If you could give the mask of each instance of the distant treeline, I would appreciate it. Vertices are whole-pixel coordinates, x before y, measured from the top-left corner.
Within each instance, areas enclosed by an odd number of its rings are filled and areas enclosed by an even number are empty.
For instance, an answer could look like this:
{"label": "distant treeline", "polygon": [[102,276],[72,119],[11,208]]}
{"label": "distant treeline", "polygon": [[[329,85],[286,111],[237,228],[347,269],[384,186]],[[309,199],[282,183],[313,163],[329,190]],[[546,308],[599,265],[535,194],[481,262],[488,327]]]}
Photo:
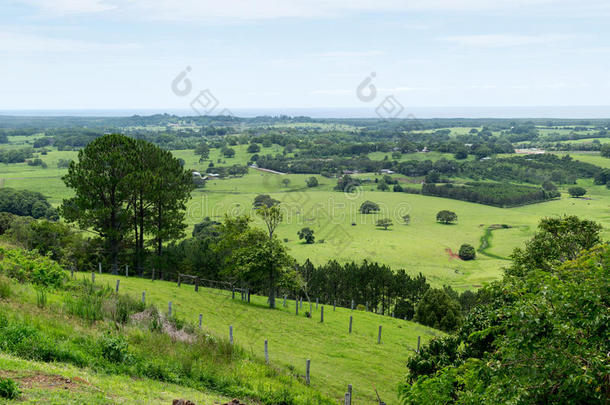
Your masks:
{"label": "distant treeline", "polygon": [[545,201],[559,196],[558,191],[547,191],[542,188],[524,186],[507,183],[469,182],[464,185],[442,184],[444,185],[428,184],[423,184],[421,192],[424,195],[428,195],[454,199],[471,202],[501,207],[506,207],[522,205]]}

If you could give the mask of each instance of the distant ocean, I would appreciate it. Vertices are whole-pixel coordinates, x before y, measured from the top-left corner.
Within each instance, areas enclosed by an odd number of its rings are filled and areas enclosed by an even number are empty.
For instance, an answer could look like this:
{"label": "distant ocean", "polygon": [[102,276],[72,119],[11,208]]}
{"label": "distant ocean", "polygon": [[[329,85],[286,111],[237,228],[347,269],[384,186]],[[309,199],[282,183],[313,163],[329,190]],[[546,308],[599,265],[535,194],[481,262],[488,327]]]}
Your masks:
{"label": "distant ocean", "polygon": [[[610,106],[555,106],[493,107],[412,107],[405,106],[403,112],[398,118],[532,118],[596,119],[610,119]],[[233,115],[240,117],[273,116],[283,115],[294,116],[306,116],[314,118],[377,118],[374,108],[239,108],[229,109]],[[193,110],[183,109],[60,109],[50,110],[0,110],[0,115],[27,116],[74,116],[85,117],[89,116],[102,117],[162,114],[164,113],[182,116],[196,115]]]}

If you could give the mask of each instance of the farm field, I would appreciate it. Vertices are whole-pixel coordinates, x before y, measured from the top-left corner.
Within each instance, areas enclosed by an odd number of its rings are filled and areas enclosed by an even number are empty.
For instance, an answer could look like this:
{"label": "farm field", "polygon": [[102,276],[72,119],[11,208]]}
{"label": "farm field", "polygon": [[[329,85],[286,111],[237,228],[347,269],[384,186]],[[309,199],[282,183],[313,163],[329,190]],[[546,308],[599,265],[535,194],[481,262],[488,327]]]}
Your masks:
{"label": "farm field", "polygon": [[[278,227],[277,235],[285,241],[291,255],[301,262],[309,258],[315,264],[322,264],[333,258],[341,262],[368,260],[390,265],[394,269],[403,268],[412,275],[423,273],[435,287],[447,284],[459,290],[475,288],[499,277],[513,249],[532,236],[540,219],[546,216],[569,214],[577,215],[598,221],[605,227],[604,236],[610,236],[610,189],[582,182],[590,192],[590,199],[573,199],[564,194],[562,199],[533,205],[511,208],[499,208],[466,202],[428,196],[378,191],[373,183],[366,183],[353,194],[332,191],[337,181],[317,176],[321,184],[314,188],[306,188],[305,181],[310,175],[275,175],[251,169],[245,177],[209,181],[204,189],[194,190],[187,211],[188,234],[194,225],[207,217],[221,221],[225,214],[236,215],[250,213],[261,227],[262,223],[252,212],[252,201],[257,194],[268,194],[281,201],[285,216],[284,222]],[[47,170],[22,163],[0,166],[0,181],[4,186],[42,192],[55,206],[71,194],[60,179],[67,169],[56,169],[58,159],[76,159],[76,152],[51,151],[46,155],[40,157],[48,164]],[[490,256],[479,254],[477,260],[465,262],[451,258],[449,250],[456,252],[462,243],[469,243],[478,248],[486,227],[495,224],[506,224],[512,228],[493,231],[490,246],[486,251]],[[208,162],[200,163],[192,150],[174,151],[175,156],[185,160],[185,167],[204,171]],[[449,209],[458,213],[458,223],[454,225],[437,224],[435,218],[437,211]],[[610,160],[597,155],[585,154],[569,154],[576,159],[610,168]],[[362,215],[358,211],[360,204],[368,199],[379,204],[382,210],[379,214]],[[302,244],[296,234],[304,226],[314,229],[316,244]],[[236,147],[236,157],[224,160],[223,165],[248,162],[244,144]],[[374,222],[382,217],[392,218],[394,225],[388,230],[377,229]],[[401,224],[401,216],[411,214],[411,225]],[[218,150],[212,148],[211,159],[215,162],[220,158]],[[265,149],[275,154],[281,148],[276,145]],[[363,174],[359,177],[374,179],[376,174]],[[280,182],[286,177],[291,181],[287,187]]]}

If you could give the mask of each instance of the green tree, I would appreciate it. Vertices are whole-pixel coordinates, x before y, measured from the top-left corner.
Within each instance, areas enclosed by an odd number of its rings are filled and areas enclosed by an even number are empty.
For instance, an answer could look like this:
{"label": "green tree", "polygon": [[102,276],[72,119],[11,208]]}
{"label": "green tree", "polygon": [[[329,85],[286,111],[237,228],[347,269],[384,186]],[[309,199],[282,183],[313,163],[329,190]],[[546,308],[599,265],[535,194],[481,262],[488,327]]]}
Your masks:
{"label": "green tree", "polygon": [[392,220],[389,218],[382,218],[377,220],[376,225],[377,227],[381,227],[385,229],[383,230],[386,230],[391,226],[393,225]]}
{"label": "green tree", "polygon": [[608,158],[610,158],[610,144],[605,144],[601,146],[600,150],[601,156]]}
{"label": "green tree", "polygon": [[90,229],[100,235],[106,242],[113,273],[118,272],[118,255],[125,238],[130,227],[130,214],[133,202],[132,194],[133,188],[128,179],[133,170],[133,158],[135,151],[135,140],[119,134],[113,134],[100,137],[88,144],[78,155],[78,162],[72,162],[67,173],[63,178],[66,185],[74,191],[74,197],[64,200],[60,209],[63,216],[68,222],[77,222],[82,229]]}
{"label": "green tree", "polygon": [[507,274],[522,275],[533,269],[549,271],[565,261],[574,259],[584,250],[590,249],[601,242],[601,225],[589,220],[582,220],[576,216],[563,216],[565,217],[546,218],[541,220],[538,226],[538,231],[531,240],[526,243],[525,248],[516,248],[511,257],[513,263],[507,270]]}
{"label": "green tree", "polygon": [[317,187],[319,183],[318,182],[317,178],[312,176],[307,179],[306,182],[307,187],[311,188],[316,187]]}
{"label": "green tree", "polygon": [[[280,261],[276,263],[272,260],[268,262],[268,277],[269,299],[269,304],[270,308],[275,308],[275,295],[279,276],[277,266],[282,266],[285,248],[274,238],[274,234],[277,227],[283,220],[283,215],[278,204],[270,206],[263,206],[257,209],[257,213],[263,220],[267,228],[269,244],[266,245],[266,249],[270,250],[270,255]],[[278,252],[272,251],[276,248],[278,248]]]}
{"label": "green tree", "polygon": [[576,198],[584,196],[587,192],[587,191],[585,188],[577,186],[576,186],[568,188],[570,189],[567,190],[571,197]]}
{"label": "green tree", "polygon": [[436,218],[437,222],[439,222],[445,224],[450,224],[456,222],[458,218],[456,213],[448,210],[442,210],[437,213]]}
{"label": "green tree", "polygon": [[459,302],[451,298],[444,290],[432,288],[426,292],[417,306],[414,320],[418,322],[447,332],[455,330],[461,323],[461,310]]}
{"label": "green tree", "polygon": [[225,158],[230,158],[234,157],[236,152],[235,151],[233,148],[227,147],[226,146],[221,149],[221,152]]}
{"label": "green tree", "polygon": [[463,261],[474,260],[476,257],[476,253],[475,249],[472,245],[468,244],[462,244],[459,250],[459,256]]}
{"label": "green tree", "polygon": [[256,153],[260,152],[260,148],[261,149],[259,145],[253,142],[251,143],[250,143],[247,149],[247,152],[250,153]]}
{"label": "green tree", "polygon": [[279,204],[281,202],[265,194],[261,194],[256,196],[253,203],[253,207],[256,208],[267,207],[271,207]]}
{"label": "green tree", "polygon": [[202,142],[197,145],[195,149],[195,154],[200,156],[199,162],[202,162],[208,159],[209,159],[210,148],[208,144],[206,142]]}
{"label": "green tree", "polygon": [[361,205],[359,209],[360,213],[364,214],[368,214],[381,211],[379,205],[371,201],[367,200],[366,199]]}
{"label": "green tree", "polygon": [[405,225],[409,225],[411,221],[411,217],[410,214],[407,214],[402,217],[402,218]]}
{"label": "green tree", "polygon": [[289,178],[284,178],[283,180],[282,178],[282,183],[284,187],[288,187],[290,183],[291,182]]}
{"label": "green tree", "polygon": [[297,233],[299,239],[304,239],[304,240],[306,244],[310,244],[314,243],[315,239],[314,233],[313,229],[312,229],[308,227],[304,227],[299,231]]}

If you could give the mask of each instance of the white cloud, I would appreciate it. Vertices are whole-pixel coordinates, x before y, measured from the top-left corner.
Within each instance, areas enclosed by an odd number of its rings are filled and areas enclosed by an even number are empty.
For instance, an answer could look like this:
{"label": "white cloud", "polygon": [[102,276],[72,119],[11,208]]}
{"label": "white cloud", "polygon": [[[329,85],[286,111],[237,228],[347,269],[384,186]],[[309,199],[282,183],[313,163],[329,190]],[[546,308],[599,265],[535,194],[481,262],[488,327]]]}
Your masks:
{"label": "white cloud", "polygon": [[533,35],[505,34],[484,34],[482,35],[464,35],[443,37],[442,40],[454,43],[461,46],[472,47],[510,47],[532,45],[541,45],[558,43],[575,39],[578,36],[570,35],[551,34]]}

